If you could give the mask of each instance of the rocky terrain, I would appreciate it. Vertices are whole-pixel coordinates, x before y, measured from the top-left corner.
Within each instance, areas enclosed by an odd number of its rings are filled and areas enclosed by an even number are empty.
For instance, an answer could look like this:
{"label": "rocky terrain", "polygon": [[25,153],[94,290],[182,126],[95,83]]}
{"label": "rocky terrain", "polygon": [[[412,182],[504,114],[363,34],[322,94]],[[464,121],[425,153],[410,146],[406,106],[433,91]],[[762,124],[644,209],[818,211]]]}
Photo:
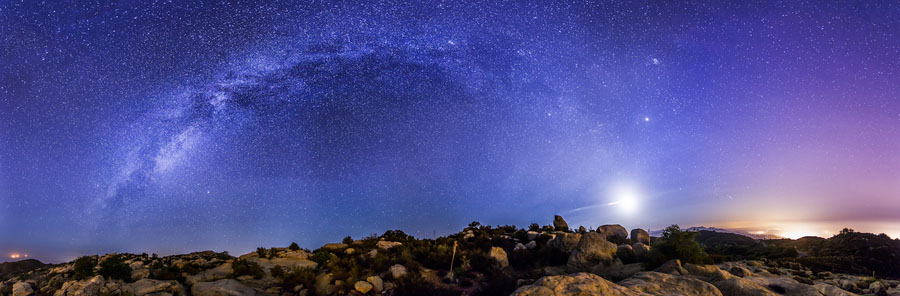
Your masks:
{"label": "rocky terrain", "polygon": [[[17,264],[16,270],[0,275],[0,295],[411,295],[845,295],[900,295],[899,283],[893,275],[900,262],[886,262],[869,271],[862,265],[849,265],[850,274],[821,270],[829,265],[810,258],[831,258],[846,252],[852,262],[891,260],[900,244],[888,238],[877,242],[888,247],[873,247],[862,242],[873,242],[864,234],[844,232],[834,238],[801,241],[781,240],[768,242],[729,236],[734,234],[681,231],[677,226],[670,227],[657,239],[641,229],[628,230],[620,225],[605,225],[595,229],[571,229],[562,217],[556,216],[552,225],[540,226],[533,223],[527,230],[509,226],[490,227],[474,222],[458,233],[436,239],[417,239],[397,230],[356,240],[347,237],[340,243],[327,244],[315,250],[301,249],[296,244],[283,248],[260,248],[255,252],[234,257],[225,252],[208,251],[162,257],[151,254],[112,254],[82,257],[68,263],[48,265],[38,263]],[[839,270],[847,266],[831,264]]]}

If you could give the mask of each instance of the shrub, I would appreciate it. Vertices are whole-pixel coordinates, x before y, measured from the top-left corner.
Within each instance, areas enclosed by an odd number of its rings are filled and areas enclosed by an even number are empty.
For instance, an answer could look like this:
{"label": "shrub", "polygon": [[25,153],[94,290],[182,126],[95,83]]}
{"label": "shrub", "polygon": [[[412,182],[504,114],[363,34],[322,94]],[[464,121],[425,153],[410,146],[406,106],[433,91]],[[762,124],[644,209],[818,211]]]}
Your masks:
{"label": "shrub", "polygon": [[413,275],[415,276],[406,276],[396,281],[397,286],[393,292],[397,296],[405,296],[409,295],[416,296],[422,295],[437,296],[450,296],[461,295],[460,291],[444,288],[437,287],[431,283],[423,279],[419,276]]}
{"label": "shrub", "polygon": [[300,250],[300,249],[299,245],[295,242],[292,242],[290,246],[289,247],[288,246],[289,250],[296,251]]}
{"label": "shrub", "polygon": [[181,271],[177,267],[173,266],[163,266],[158,264],[152,268],[151,266],[150,278],[160,280],[177,280],[181,281]]}
{"label": "shrub", "polygon": [[317,263],[321,266],[323,265],[333,258],[333,257],[336,258],[337,256],[328,251],[320,249],[315,251],[314,251],[310,259],[311,260]]}
{"label": "shrub", "polygon": [[351,236],[349,236],[345,237],[342,241],[343,244],[345,244],[349,245],[353,243],[353,238],[352,240]]}
{"label": "shrub", "polygon": [[382,238],[389,241],[404,242],[410,241],[416,239],[412,236],[408,235],[404,232],[401,230],[388,230],[380,237]]}
{"label": "shrub", "polygon": [[94,276],[94,268],[97,262],[96,258],[89,256],[84,256],[79,258],[74,261],[74,276],[76,280],[81,280],[89,278]]}
{"label": "shrub", "polygon": [[298,268],[294,268],[293,270],[287,273],[283,274],[283,277],[281,285],[284,291],[292,291],[293,288],[298,285],[303,285],[303,287],[312,289],[310,291],[314,290],[313,287],[315,287],[315,274],[314,270],[307,268],[302,269]]}
{"label": "shrub", "polygon": [[267,252],[266,248],[258,247],[256,251],[258,257],[263,258],[266,256]]}
{"label": "shrub", "polygon": [[100,268],[97,273],[101,275],[108,279],[118,279],[127,281],[131,281],[131,269],[129,265],[125,263],[123,258],[117,255],[108,258],[100,263]]}
{"label": "shrub", "polygon": [[260,266],[257,263],[241,259],[236,259],[232,265],[234,271],[233,276],[237,277],[245,275],[252,275],[256,279],[260,279],[264,276],[264,272]]}
{"label": "shrub", "polygon": [[540,231],[540,227],[539,224],[535,223],[531,223],[529,227],[529,231]]}
{"label": "shrub", "polygon": [[712,263],[712,260],[696,241],[697,232],[691,232],[681,231],[677,225],[673,225],[666,228],[660,239],[654,242],[645,262],[645,266],[649,269],[655,268],[672,259],[680,259],[683,263],[706,264]]}

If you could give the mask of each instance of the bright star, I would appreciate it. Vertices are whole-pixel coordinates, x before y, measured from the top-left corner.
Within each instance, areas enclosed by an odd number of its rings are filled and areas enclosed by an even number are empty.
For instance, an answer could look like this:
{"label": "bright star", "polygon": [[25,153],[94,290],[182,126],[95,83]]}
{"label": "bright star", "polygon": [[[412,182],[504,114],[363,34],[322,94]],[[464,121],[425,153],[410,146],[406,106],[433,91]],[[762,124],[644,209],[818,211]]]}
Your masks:
{"label": "bright star", "polygon": [[649,117],[644,117],[644,121],[647,122],[649,122],[650,118],[649,120]]}

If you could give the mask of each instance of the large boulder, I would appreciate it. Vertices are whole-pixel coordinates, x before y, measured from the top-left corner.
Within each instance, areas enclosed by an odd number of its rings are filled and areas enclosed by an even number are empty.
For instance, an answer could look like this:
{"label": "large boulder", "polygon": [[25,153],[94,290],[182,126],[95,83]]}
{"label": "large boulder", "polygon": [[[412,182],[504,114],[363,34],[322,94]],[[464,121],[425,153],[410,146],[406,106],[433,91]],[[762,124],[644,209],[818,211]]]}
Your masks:
{"label": "large boulder", "polygon": [[496,261],[500,268],[504,268],[508,266],[509,264],[507,254],[502,248],[498,247],[492,247],[490,253],[490,257],[494,259]]}
{"label": "large boulder", "polygon": [[381,292],[384,288],[384,284],[382,279],[378,276],[370,276],[366,278],[366,281],[371,284],[372,284],[373,288],[373,290],[376,294]]}
{"label": "large boulder", "polygon": [[[829,284],[823,283],[814,283],[813,287],[819,294],[827,296],[855,296],[856,294],[849,292],[835,286]],[[886,292],[880,295],[900,295],[900,293],[888,293]],[[879,295],[875,290],[872,294]]]}
{"label": "large boulder", "polygon": [[623,226],[616,224],[612,225],[604,225],[599,228],[606,236],[606,240],[618,244],[625,243],[627,239],[628,233],[626,229]]}
{"label": "large boulder", "polygon": [[599,264],[607,265],[613,262],[617,249],[616,245],[605,240],[600,233],[590,232],[583,235],[579,241],[575,249],[570,255],[568,262],[568,267],[575,270],[588,270],[592,267]]}
{"label": "large boulder", "polygon": [[713,283],[724,296],[776,296],[778,294],[755,282],[744,278],[737,277],[726,280],[718,281]]}
{"label": "large boulder", "polygon": [[254,289],[234,279],[223,279],[212,282],[200,282],[193,285],[191,289],[192,295],[197,296],[229,296],[252,295],[257,295],[261,294]]}
{"label": "large boulder", "polygon": [[653,295],[700,295],[721,296],[722,294],[716,287],[709,283],[694,278],[682,276],[677,276],[656,272],[640,272],[627,279],[617,283],[636,292],[641,292]]}
{"label": "large boulder", "polygon": [[331,284],[333,276],[331,273],[324,273],[316,276],[314,285],[315,291],[317,295],[327,295],[331,294],[334,289]]}
{"label": "large boulder", "polygon": [[527,239],[530,241],[532,241],[536,239],[540,234],[539,232],[535,231],[528,231],[526,232],[527,236]]}
{"label": "large boulder", "polygon": [[570,253],[575,250],[583,235],[576,233],[561,233],[554,238],[548,241],[547,244],[549,247],[554,248],[566,253]]}
{"label": "large boulder", "polygon": [[95,296],[100,295],[100,290],[106,283],[103,276],[97,275],[88,280],[76,281],[69,281],[64,283],[61,288],[54,293],[54,296],[65,296],[69,295],[90,296]]}
{"label": "large boulder", "polygon": [[199,282],[207,282],[222,279],[228,278],[234,271],[231,262],[227,262],[222,264],[211,269],[205,270],[195,275],[191,275],[187,276],[185,282],[190,285],[195,284]]}
{"label": "large boulder", "polygon": [[175,295],[185,295],[184,288],[176,281],[165,281],[149,279],[142,279],[128,285],[133,291],[134,295],[139,296],[166,292]]}
{"label": "large boulder", "polygon": [[15,283],[14,283],[12,287],[12,295],[15,296],[28,296],[33,294],[35,292],[30,284],[25,282],[20,281]]}
{"label": "large boulder", "polygon": [[752,273],[748,268],[740,266],[734,266],[729,269],[730,273],[736,276],[741,277],[748,277],[752,275]]}
{"label": "large boulder", "polygon": [[639,242],[632,244],[632,249],[636,258],[641,259],[639,258],[644,258],[650,251],[650,246],[640,242]]}
{"label": "large boulder", "polygon": [[722,270],[718,266],[712,265],[703,265],[687,263],[682,266],[689,274],[705,278],[710,281],[726,280],[735,277],[731,274]]}
{"label": "large boulder", "polygon": [[402,244],[401,242],[397,242],[380,240],[376,243],[376,247],[377,247],[384,250],[390,249],[399,246],[403,245]]}
{"label": "large boulder", "polygon": [[633,261],[634,257],[634,251],[631,245],[625,244],[620,244],[622,245],[618,245],[616,255],[619,258],[623,261]]}
{"label": "large boulder", "polygon": [[555,230],[560,231],[569,231],[569,228],[567,223],[563,218],[563,217],[559,215],[555,215],[554,218],[553,225]]}
{"label": "large boulder", "polygon": [[673,259],[668,261],[653,271],[664,273],[675,275],[685,275],[690,273],[684,269],[679,259]]}
{"label": "large boulder", "polygon": [[650,243],[650,237],[649,233],[645,230],[640,228],[636,228],[631,231],[631,240],[637,243],[641,243],[649,245]]}
{"label": "large boulder", "polygon": [[579,295],[607,295],[612,296],[623,295],[647,295],[643,293],[635,293],[635,292],[611,282],[595,274],[587,273],[575,273],[577,274],[566,275],[546,276],[541,278],[531,285],[525,285],[519,288],[510,295],[517,296],[556,296]]}

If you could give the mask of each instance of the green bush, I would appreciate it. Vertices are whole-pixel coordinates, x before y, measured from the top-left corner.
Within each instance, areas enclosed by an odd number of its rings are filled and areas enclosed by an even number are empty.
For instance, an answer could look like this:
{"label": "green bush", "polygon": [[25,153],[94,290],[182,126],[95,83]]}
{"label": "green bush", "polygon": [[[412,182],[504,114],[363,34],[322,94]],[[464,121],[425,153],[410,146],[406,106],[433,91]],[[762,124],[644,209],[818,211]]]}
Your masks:
{"label": "green bush", "polygon": [[296,251],[300,250],[300,249],[299,245],[295,242],[292,242],[290,246],[289,247],[288,246],[289,250]]}
{"label": "green bush", "polygon": [[100,268],[97,273],[101,275],[108,279],[118,279],[126,281],[131,281],[131,269],[129,265],[125,263],[123,258],[117,255],[108,258],[100,263]]}
{"label": "green bush", "polygon": [[298,285],[303,285],[304,288],[309,288],[311,292],[314,291],[313,287],[315,287],[315,270],[307,268],[302,269],[298,268],[294,268],[293,270],[287,273],[283,274],[281,286],[284,291],[292,291],[293,288]]}
{"label": "green bush", "polygon": [[311,260],[317,263],[321,266],[323,265],[333,258],[336,258],[337,256],[328,251],[320,249],[315,251],[314,251],[310,259]]}
{"label": "green bush", "polygon": [[160,280],[175,280],[182,281],[181,270],[175,266],[164,266],[160,264],[156,264],[155,266],[151,266],[150,278]]}
{"label": "green bush", "polygon": [[679,259],[684,263],[705,264],[709,264],[713,263],[711,259],[696,240],[697,232],[691,232],[681,231],[678,225],[673,225],[666,228],[663,233],[661,238],[655,241],[652,246],[650,253],[647,255],[647,259],[644,263],[648,269],[653,269],[672,259]]}
{"label": "green bush", "polygon": [[265,248],[259,247],[258,247],[256,251],[257,255],[261,258],[265,258],[267,254],[267,250]]}
{"label": "green bush", "polygon": [[79,258],[74,261],[74,278],[77,280],[81,280],[89,278],[94,276],[94,268],[97,263],[97,259],[91,256],[84,256]]}
{"label": "green bush", "polygon": [[233,272],[233,277],[239,277],[245,275],[252,275],[254,279],[260,279],[264,277],[264,272],[262,269],[257,263],[241,259],[236,259],[232,265],[234,273]]}
{"label": "green bush", "polygon": [[353,238],[352,240],[351,236],[349,236],[345,237],[342,241],[343,244],[345,244],[349,245],[353,243]]}
{"label": "green bush", "polygon": [[535,223],[531,223],[529,227],[529,231],[539,231],[541,230],[539,224]]}

